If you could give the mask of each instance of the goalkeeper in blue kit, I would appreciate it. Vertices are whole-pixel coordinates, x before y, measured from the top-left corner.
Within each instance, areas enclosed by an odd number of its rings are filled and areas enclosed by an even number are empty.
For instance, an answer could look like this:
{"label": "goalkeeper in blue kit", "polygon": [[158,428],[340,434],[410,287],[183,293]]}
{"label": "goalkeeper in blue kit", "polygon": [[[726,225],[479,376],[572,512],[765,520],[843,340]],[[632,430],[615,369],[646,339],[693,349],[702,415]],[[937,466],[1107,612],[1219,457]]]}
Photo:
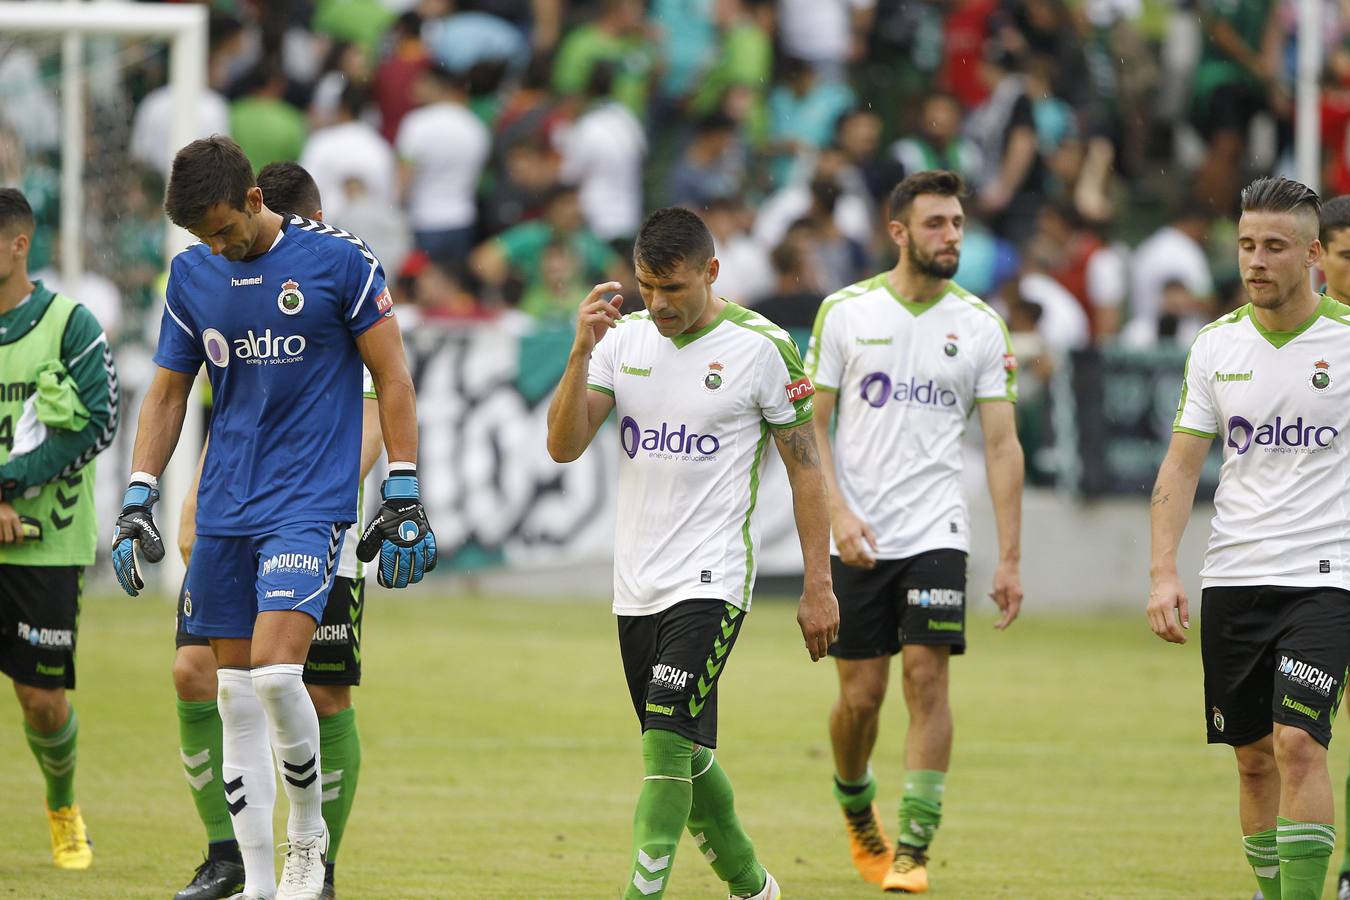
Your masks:
{"label": "goalkeeper in blue kit", "polygon": [[[209,638],[218,664],[218,707],[223,726],[222,780],[245,870],[244,900],[318,900],[322,894],[328,833],[322,818],[318,720],[301,678],[311,639],[325,608],[345,530],[355,518],[360,441],[362,362],[374,380],[390,471],[382,489],[383,504],[357,547],[362,560],[378,557],[377,576],[389,588],[415,583],[436,565],[435,541],[419,498],[415,397],[382,268],[365,243],[344,231],[300,216],[281,216],[266,207],[246,155],[231,139],[216,136],[189,144],[175,156],[165,206],[170,218],[200,239],[173,259],[155,363],[159,366],[142,406],[133,455],[133,471],[113,541],[113,564],[121,586],[134,596],[142,587],[135,547],[149,563],[161,560],[165,549],[151,513],[159,497],[157,481],[178,442],[193,378],[206,365],[213,393],[213,412],[198,498],[197,538],[185,591],[183,615],[187,632]],[[272,852],[272,809],[275,798],[274,753],[290,804],[285,865],[278,885]]]}

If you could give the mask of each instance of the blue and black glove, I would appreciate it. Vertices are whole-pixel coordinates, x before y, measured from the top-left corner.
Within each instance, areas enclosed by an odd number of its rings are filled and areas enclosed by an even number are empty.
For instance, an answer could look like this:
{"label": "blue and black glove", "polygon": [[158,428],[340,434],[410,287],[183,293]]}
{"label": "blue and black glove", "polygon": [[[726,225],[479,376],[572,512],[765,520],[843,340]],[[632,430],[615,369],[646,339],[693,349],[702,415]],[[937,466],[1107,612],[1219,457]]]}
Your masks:
{"label": "blue and black glove", "polygon": [[381,489],[383,503],[377,515],[366,529],[357,547],[357,557],[364,562],[370,563],[379,552],[377,579],[383,587],[402,588],[420,581],[425,573],[433,570],[436,564],[436,542],[420,500],[419,484],[415,470],[392,470]]}
{"label": "blue and black glove", "polygon": [[115,573],[122,588],[131,596],[137,596],[145,585],[138,571],[135,551],[138,544],[142,556],[150,563],[158,563],[164,558],[165,550],[161,536],[153,519],[152,510],[160,495],[156,487],[149,481],[137,477],[143,473],[136,473],[125,492],[123,508],[118,518],[112,544],[112,557]]}

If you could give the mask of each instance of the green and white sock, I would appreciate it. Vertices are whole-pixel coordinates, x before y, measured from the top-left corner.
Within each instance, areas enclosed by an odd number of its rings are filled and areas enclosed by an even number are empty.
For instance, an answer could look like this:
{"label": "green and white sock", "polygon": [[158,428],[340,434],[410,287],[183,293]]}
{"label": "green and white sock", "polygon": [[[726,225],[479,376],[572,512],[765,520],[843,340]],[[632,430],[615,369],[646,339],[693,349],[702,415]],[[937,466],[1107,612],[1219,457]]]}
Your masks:
{"label": "green and white sock", "polygon": [[1326,823],[1299,822],[1279,817],[1276,828],[1279,863],[1280,900],[1319,900],[1336,840],[1334,826]]}
{"label": "green and white sock", "polygon": [[335,863],[356,792],[361,762],[361,745],[353,708],[349,707],[333,715],[319,719],[322,796],[322,814],[329,831],[327,862]]}
{"label": "green and white sock", "polygon": [[764,867],[757,860],[753,845],[740,823],[734,807],[734,793],[731,783],[710,749],[701,746],[692,757],[692,805],[687,827],[696,844],[719,878],[727,884],[731,895],[750,895],[762,891],[766,878]]}
{"label": "green and white sock", "polygon": [[52,811],[75,805],[74,782],[77,754],[78,719],[72,705],[66,722],[52,734],[42,734],[32,729],[25,722],[24,729],[28,744],[42,771],[46,785],[46,800],[48,809]]}
{"label": "green and white sock", "polygon": [[904,793],[900,808],[900,825],[899,842],[915,847],[927,847],[932,841],[940,824],[946,772],[935,770],[911,770],[906,772]]}
{"label": "green and white sock", "polygon": [[1244,852],[1257,880],[1258,886],[1266,900],[1281,900],[1280,863],[1276,837],[1276,828],[1272,828],[1243,837]]}
{"label": "green and white sock", "polygon": [[672,732],[649,728],[643,735],[642,745],[646,773],[634,818],[634,851],[631,875],[624,894],[625,900],[649,900],[664,897],[680,836],[688,821],[692,805],[692,742]]}
{"label": "green and white sock", "polygon": [[877,785],[870,767],[861,778],[851,781],[842,779],[837,773],[834,777],[834,796],[843,808],[849,812],[857,813],[868,808],[874,802],[877,791]]}
{"label": "green and white sock", "polygon": [[[1346,873],[1350,872],[1350,835],[1347,835],[1347,841],[1340,868],[1340,873]],[[1346,810],[1350,810],[1350,775],[1348,775],[1345,786]]]}
{"label": "green and white sock", "polygon": [[234,833],[226,802],[221,772],[222,758],[222,725],[215,700],[201,701],[177,700],[180,740],[180,757],[198,814],[206,830],[208,844],[234,840]]}

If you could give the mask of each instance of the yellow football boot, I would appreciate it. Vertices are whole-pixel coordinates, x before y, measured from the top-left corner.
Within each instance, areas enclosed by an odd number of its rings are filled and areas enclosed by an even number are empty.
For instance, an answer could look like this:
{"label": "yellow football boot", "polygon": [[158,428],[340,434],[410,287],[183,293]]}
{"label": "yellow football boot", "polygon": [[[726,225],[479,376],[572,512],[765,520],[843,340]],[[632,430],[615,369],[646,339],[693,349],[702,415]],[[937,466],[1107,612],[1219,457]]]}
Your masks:
{"label": "yellow football boot", "polygon": [[929,886],[926,864],[927,860],[926,848],[911,847],[902,843],[896,846],[894,859],[882,882],[882,891],[893,893],[922,893],[927,891]]}
{"label": "yellow football boot", "polygon": [[893,850],[892,844],[884,832],[878,807],[874,802],[868,808],[855,812],[844,809],[849,839],[852,861],[859,874],[868,882],[880,884],[891,866]]}
{"label": "yellow football boot", "polygon": [[73,805],[53,811],[47,810],[51,839],[53,861],[58,868],[70,870],[81,870],[89,868],[93,863],[92,844],[78,805]]}

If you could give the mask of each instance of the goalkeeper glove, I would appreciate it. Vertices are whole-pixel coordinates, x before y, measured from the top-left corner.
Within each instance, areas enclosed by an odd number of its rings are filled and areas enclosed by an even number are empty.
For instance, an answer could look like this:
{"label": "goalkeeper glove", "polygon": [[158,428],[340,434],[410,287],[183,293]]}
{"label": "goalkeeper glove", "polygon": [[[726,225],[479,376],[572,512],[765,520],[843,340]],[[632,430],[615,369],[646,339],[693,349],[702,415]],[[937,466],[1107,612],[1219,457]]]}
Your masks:
{"label": "goalkeeper glove", "polygon": [[112,545],[113,566],[120,585],[130,596],[136,596],[146,587],[138,571],[135,551],[137,546],[147,562],[158,563],[163,559],[165,551],[162,539],[152,515],[152,509],[160,496],[153,477],[141,472],[133,473],[131,482],[125,491],[123,508],[117,520]]}
{"label": "goalkeeper glove", "polygon": [[364,562],[370,562],[379,554],[377,577],[382,587],[401,588],[420,581],[425,573],[433,570],[436,564],[436,541],[419,498],[419,483],[414,469],[393,470],[382,486],[383,503],[376,517],[366,529],[357,548],[357,557]]}

